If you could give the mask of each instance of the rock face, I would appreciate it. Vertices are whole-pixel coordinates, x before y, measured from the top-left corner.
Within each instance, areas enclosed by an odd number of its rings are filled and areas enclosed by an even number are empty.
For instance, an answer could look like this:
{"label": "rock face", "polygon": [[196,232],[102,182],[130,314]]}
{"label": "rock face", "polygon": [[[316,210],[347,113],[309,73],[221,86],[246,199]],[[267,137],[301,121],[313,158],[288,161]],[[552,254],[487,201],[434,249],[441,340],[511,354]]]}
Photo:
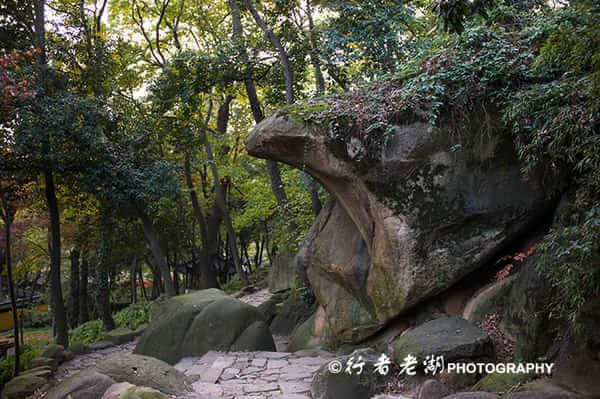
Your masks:
{"label": "rock face", "polygon": [[[383,375],[374,371],[372,367],[377,361],[381,354],[369,349],[362,349],[355,351],[349,355],[335,360],[322,366],[313,377],[311,388],[311,394],[313,399],[336,399],[340,398],[355,399],[369,398],[378,393],[381,393],[385,388],[390,376],[394,374],[390,364],[387,375]],[[352,374],[347,373],[344,369],[348,364],[359,364],[364,362],[363,370],[358,374],[359,368],[352,369]],[[341,369],[337,369],[331,366],[335,362]]]}
{"label": "rock face", "polygon": [[493,345],[487,333],[463,319],[458,317],[442,317],[423,324],[408,331],[395,340],[392,344],[396,361],[401,362],[406,356],[411,355],[421,359],[432,354],[443,356],[446,361],[459,359],[493,357]]}
{"label": "rock face", "polygon": [[173,365],[183,357],[200,356],[210,350],[228,351],[232,346],[237,350],[256,350],[275,351],[275,345],[268,327],[265,322],[265,316],[256,308],[231,297],[216,289],[210,289],[171,298],[153,308],[151,321],[134,350],[136,354],[151,356]]}
{"label": "rock face", "polygon": [[476,123],[459,139],[443,129],[419,122],[397,127],[375,162],[361,164],[356,159],[357,141],[329,137],[317,128],[304,126],[281,111],[258,124],[245,142],[250,155],[284,162],[305,169],[331,193],[332,201],[320,212],[314,234],[303,259],[306,274],[325,315],[313,329],[323,336],[339,343],[356,343],[373,334],[389,321],[416,304],[443,291],[468,274],[483,265],[530,227],[539,217],[552,209],[555,187],[545,188],[537,176],[524,177],[520,174],[518,158],[507,133],[488,129]]}

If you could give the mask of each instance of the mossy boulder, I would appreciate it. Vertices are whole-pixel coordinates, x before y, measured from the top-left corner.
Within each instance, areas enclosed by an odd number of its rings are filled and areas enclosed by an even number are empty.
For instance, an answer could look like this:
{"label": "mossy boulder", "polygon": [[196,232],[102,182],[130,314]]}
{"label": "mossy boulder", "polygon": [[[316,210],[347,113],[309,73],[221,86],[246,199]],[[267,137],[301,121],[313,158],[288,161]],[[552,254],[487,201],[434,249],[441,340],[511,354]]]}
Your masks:
{"label": "mossy boulder", "polygon": [[[392,365],[387,375],[383,375],[374,371],[372,365],[377,361],[381,354],[370,349],[360,349],[347,356],[340,357],[331,361],[320,368],[314,376],[311,386],[311,394],[313,399],[360,399],[369,398],[376,394],[383,392],[391,375],[393,375]],[[358,375],[358,369],[354,369],[352,374],[346,373],[344,369],[352,357],[354,364],[365,361],[363,371]],[[333,372],[330,366],[331,362],[337,362],[342,367],[340,372]]]}
{"label": "mossy boulder", "polygon": [[551,381],[549,378],[542,378],[538,379],[535,379],[524,384],[515,392],[508,393],[502,397],[504,399],[564,399],[585,398],[591,398],[595,396],[580,396]]}
{"label": "mossy boulder", "polygon": [[120,345],[132,341],[136,336],[142,334],[138,332],[124,327],[119,327],[106,333],[104,337],[104,340],[112,343],[116,345]]}
{"label": "mossy boulder", "polygon": [[45,397],[47,399],[100,399],[106,390],[117,381],[93,369],[86,369],[69,377],[48,391]]}
{"label": "mossy boulder", "polygon": [[263,321],[256,321],[246,328],[230,347],[230,351],[248,351],[248,348],[260,347],[264,351],[276,351],[276,347],[268,325]]}
{"label": "mossy boulder", "polygon": [[316,304],[307,302],[299,293],[296,292],[291,295],[281,304],[277,313],[270,325],[270,329],[274,334],[283,335],[288,335],[299,325],[308,319],[313,314],[316,309]]}
{"label": "mossy boulder", "polygon": [[177,370],[172,366],[158,359],[151,357],[126,353],[128,354],[117,354],[100,361],[96,366],[97,371],[112,378],[118,382],[128,382],[135,385],[145,386],[156,389],[167,394],[174,395],[182,395],[190,391],[189,382],[183,373]]}
{"label": "mossy boulder", "polygon": [[53,374],[53,371],[50,367],[46,366],[39,366],[41,367],[37,367],[26,370],[22,372],[22,375],[27,375],[36,376],[47,379]]}
{"label": "mossy boulder", "polygon": [[482,391],[496,393],[504,393],[515,386],[533,378],[533,375],[518,373],[491,373],[488,374],[474,385],[472,389],[474,391]]}
{"label": "mossy boulder", "polygon": [[4,387],[1,395],[2,399],[24,399],[30,397],[37,390],[43,387],[47,384],[47,379],[41,376],[34,374],[24,374],[10,380]]}
{"label": "mossy boulder", "polygon": [[399,363],[409,355],[414,356],[418,359],[423,359],[430,354],[443,356],[446,361],[461,359],[488,358],[493,357],[493,345],[487,333],[460,317],[441,317],[425,323],[409,330],[392,342],[394,359]]}
{"label": "mossy boulder", "polygon": [[104,393],[102,399],[168,399],[168,396],[154,389],[146,387],[136,386],[126,382],[114,384]]}
{"label": "mossy boulder", "polygon": [[265,322],[265,316],[256,308],[229,296],[217,289],[209,289],[171,298],[153,307],[153,313],[150,324],[140,339],[134,351],[137,354],[151,356],[173,365],[184,357],[201,356],[210,350],[227,351],[234,345],[237,350],[273,350],[273,340],[268,328],[257,328],[256,324],[244,337],[245,331],[256,322]]}
{"label": "mossy boulder", "polygon": [[54,359],[46,357],[38,357],[31,360],[30,365],[33,369],[34,368],[45,366],[48,367],[53,370],[56,370],[58,366],[58,362]]}

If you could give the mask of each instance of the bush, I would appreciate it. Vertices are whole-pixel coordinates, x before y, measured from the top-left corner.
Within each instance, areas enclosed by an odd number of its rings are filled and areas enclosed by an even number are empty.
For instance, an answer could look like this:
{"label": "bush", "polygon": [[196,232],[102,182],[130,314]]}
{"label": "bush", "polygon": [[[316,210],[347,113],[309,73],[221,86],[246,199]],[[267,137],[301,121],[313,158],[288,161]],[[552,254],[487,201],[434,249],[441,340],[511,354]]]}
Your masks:
{"label": "bush", "polygon": [[100,320],[93,320],[82,324],[74,329],[70,330],[70,344],[72,345],[78,343],[88,344],[96,342],[100,340],[104,337],[105,332],[103,322]]}
{"label": "bush", "polygon": [[[12,377],[13,370],[14,366],[14,356],[9,356],[11,357],[4,358],[0,360],[0,391],[4,386]],[[32,358],[33,359],[39,355],[38,351],[29,346],[30,345],[25,345],[21,347],[20,368],[20,372],[29,369]]]}
{"label": "bush", "polygon": [[25,328],[40,328],[47,327],[51,326],[52,322],[52,317],[50,312],[44,311],[38,311],[27,309],[23,313],[23,324]]}
{"label": "bush", "polygon": [[144,303],[140,304],[133,304],[115,314],[114,319],[117,325],[121,327],[125,327],[129,329],[133,330],[137,329],[140,325],[145,324],[149,322],[150,308],[151,310],[152,303]]}

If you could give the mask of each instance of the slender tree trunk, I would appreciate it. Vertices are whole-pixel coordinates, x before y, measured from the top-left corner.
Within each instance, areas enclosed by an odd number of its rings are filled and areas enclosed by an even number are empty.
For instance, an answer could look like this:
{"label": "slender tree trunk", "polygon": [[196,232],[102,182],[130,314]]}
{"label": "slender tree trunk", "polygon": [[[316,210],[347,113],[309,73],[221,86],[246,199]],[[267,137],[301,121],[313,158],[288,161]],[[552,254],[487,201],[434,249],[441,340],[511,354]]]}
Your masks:
{"label": "slender tree trunk", "polygon": [[323,95],[325,91],[325,82],[321,68],[320,58],[318,52],[318,45],[316,37],[315,26],[312,14],[311,0],[306,0],[306,8],[307,16],[309,24],[309,33],[310,53],[311,61],[313,65],[315,72],[315,81],[317,93],[319,95]]}
{"label": "slender tree trunk", "polygon": [[131,295],[130,302],[133,304],[137,303],[137,291],[136,287],[137,265],[137,257],[135,256],[134,255],[130,271],[130,281]]}
{"label": "slender tree trunk", "polygon": [[44,171],[46,200],[49,212],[50,224],[50,246],[49,250],[50,254],[50,302],[54,316],[56,332],[56,343],[68,347],[68,327],[65,307],[62,293],[61,276],[61,249],[60,226],[58,203],[55,190],[53,175],[50,170]]}
{"label": "slender tree trunk", "polygon": [[143,274],[142,267],[140,267],[139,272],[139,277],[141,285],[142,295],[145,301],[146,300],[148,299],[145,287],[145,283],[143,278]]}
{"label": "slender tree trunk", "polygon": [[80,253],[78,249],[73,249],[70,254],[71,268],[70,292],[71,304],[70,314],[71,316],[71,328],[75,328],[79,325],[80,307],[80,275]]}
{"label": "slender tree trunk", "polygon": [[166,257],[159,233],[146,213],[141,208],[136,207],[139,217],[142,222],[143,231],[151,250],[155,262],[162,276],[165,287],[165,293],[167,297],[175,296],[175,287],[170,275],[168,266],[166,262]]}
{"label": "slender tree trunk", "polygon": [[274,34],[272,30],[268,27],[260,15],[249,0],[242,0],[246,7],[253,17],[256,23],[279,53],[279,60],[285,77],[286,93],[286,99],[288,104],[292,104],[295,102],[293,88],[293,75],[288,55],[277,35]]}
{"label": "slender tree trunk", "polygon": [[[242,0],[253,17],[256,23],[265,34],[278,53],[280,62],[285,79],[286,91],[286,100],[287,104],[293,104],[295,100],[293,85],[293,74],[288,54],[278,37],[266,24],[260,15],[249,0]],[[313,213],[317,216],[322,206],[316,189],[316,185],[312,178],[305,171],[301,171],[302,179],[310,184],[304,184],[311,195]],[[276,178],[272,182],[279,180],[276,175],[272,176]],[[276,171],[269,171],[270,175]],[[284,185],[280,184],[281,188]],[[294,231],[298,230],[295,227]]]}
{"label": "slender tree trunk", "polygon": [[3,216],[5,235],[5,261],[6,265],[10,299],[13,322],[13,329],[15,355],[14,359],[13,378],[18,375],[20,367],[20,353],[19,330],[19,324],[17,303],[16,299],[14,281],[12,273],[11,246],[11,229],[13,218],[15,213],[8,201],[3,201]]}
{"label": "slender tree trunk", "polygon": [[82,323],[89,321],[89,311],[88,288],[88,273],[89,275],[88,266],[88,261],[86,257],[83,257],[81,263],[80,284],[79,289],[80,299],[79,303],[80,311],[79,322]]}
{"label": "slender tree trunk", "polygon": [[[229,248],[234,260],[236,271],[239,275],[243,285],[248,287],[249,283],[247,276],[242,267],[237,250],[236,237],[226,200],[226,196],[224,187],[220,180],[219,175],[213,155],[212,147],[206,133],[206,126],[204,126],[204,134],[205,138],[204,142],[204,146],[208,161],[213,177],[213,182],[215,189],[215,200],[217,205],[221,211],[225,225],[228,234]],[[212,102],[207,113],[207,120],[209,119],[212,109]],[[226,129],[221,126],[221,130]],[[227,101],[227,107],[229,104]]]}
{"label": "slender tree trunk", "polygon": [[96,271],[97,306],[106,331],[114,330],[117,327],[112,316],[110,301],[110,293],[109,288],[108,273],[106,269],[106,264],[102,264]]}
{"label": "slender tree trunk", "polygon": [[[277,201],[279,209],[281,210],[289,229],[292,234],[297,234],[297,226],[293,216],[287,204],[287,197],[279,168],[276,162],[271,160],[266,160],[267,169],[271,184],[272,191]],[[249,76],[244,79],[244,82],[248,99],[253,116],[256,123],[262,122],[264,116],[253,80]],[[239,9],[236,0],[228,0],[228,2],[232,17],[232,34],[235,39],[239,40],[243,40],[243,29]],[[242,55],[242,60],[249,65],[249,58],[244,49]]]}
{"label": "slender tree trunk", "polygon": [[200,230],[202,246],[202,254],[200,272],[200,276],[202,288],[218,288],[219,286],[214,270],[213,265],[211,261],[209,240],[206,218],[199,205],[197,194],[194,187],[192,178],[190,158],[189,154],[186,151],[184,163],[184,173],[187,187],[190,194],[190,198],[195,217],[200,226]]}

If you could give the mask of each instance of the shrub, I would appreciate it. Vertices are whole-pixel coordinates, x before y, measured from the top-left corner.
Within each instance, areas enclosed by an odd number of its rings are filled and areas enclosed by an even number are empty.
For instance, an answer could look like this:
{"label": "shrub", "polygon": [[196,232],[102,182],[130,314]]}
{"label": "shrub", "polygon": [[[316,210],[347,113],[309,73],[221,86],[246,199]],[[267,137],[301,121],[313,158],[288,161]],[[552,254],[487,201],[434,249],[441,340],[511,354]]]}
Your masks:
{"label": "shrub", "polygon": [[125,327],[129,329],[133,330],[137,329],[140,325],[145,324],[149,322],[150,308],[151,310],[152,302],[147,303],[133,304],[115,314],[114,319],[117,325],[121,327]]}
{"label": "shrub", "polygon": [[[0,360],[0,391],[4,386],[12,377],[13,370],[14,366],[14,357],[10,356]],[[32,358],[33,359],[39,355],[38,351],[28,345],[24,345],[21,349],[20,364],[20,371],[23,371],[29,369]]]}
{"label": "shrub", "polygon": [[101,340],[104,336],[105,332],[103,324],[101,320],[93,320],[82,324],[74,329],[70,330],[70,345],[78,343],[89,344]]}
{"label": "shrub", "polygon": [[50,312],[44,311],[39,311],[26,309],[23,313],[23,322],[25,328],[40,328],[47,327],[51,326],[52,322],[52,317]]}

